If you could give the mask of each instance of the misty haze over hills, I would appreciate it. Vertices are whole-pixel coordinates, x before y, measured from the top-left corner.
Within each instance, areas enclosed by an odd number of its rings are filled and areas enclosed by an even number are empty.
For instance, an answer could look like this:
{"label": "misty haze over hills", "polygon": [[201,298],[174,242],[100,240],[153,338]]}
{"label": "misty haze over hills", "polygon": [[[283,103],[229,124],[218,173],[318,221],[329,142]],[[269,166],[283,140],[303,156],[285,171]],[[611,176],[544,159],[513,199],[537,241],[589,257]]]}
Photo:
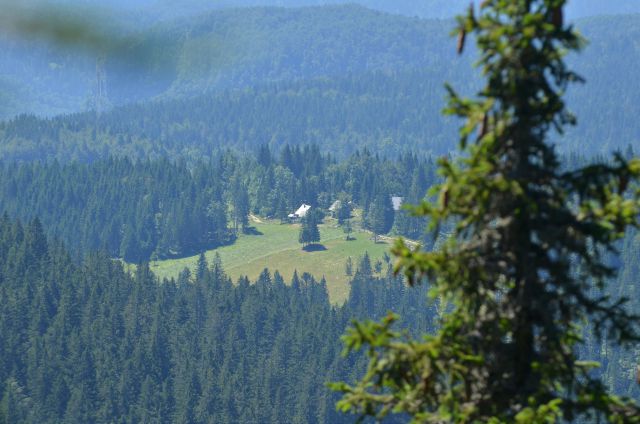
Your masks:
{"label": "misty haze over hills", "polygon": [[[333,76],[369,71],[421,66],[413,50],[396,64],[384,57],[386,49],[393,43],[407,47],[407,31],[414,31],[408,38],[414,47],[424,42],[426,51],[433,51],[435,44],[449,44],[446,55],[437,61],[455,62],[450,54],[449,23],[419,22],[398,16],[382,15],[355,5],[409,17],[434,18],[450,18],[464,10],[469,3],[465,0],[367,0],[351,1],[329,0],[186,0],[177,2],[166,0],[49,0],[28,0],[18,3],[0,1],[0,5],[20,5],[19,14],[33,9],[47,15],[50,7],[63,6],[61,14],[96,20],[96,27],[128,36],[127,44],[106,58],[106,80],[110,104],[119,105],[166,95],[176,97],[217,89],[250,86],[265,82]],[[51,46],[44,43],[18,40],[0,31],[0,46],[4,54],[0,61],[0,120],[25,112],[48,116],[90,109],[96,81],[95,55]],[[575,0],[569,4],[569,15],[576,17],[640,13],[640,0]],[[311,6],[347,4],[344,17],[333,7],[287,10],[246,8],[250,6]],[[323,58],[325,52],[317,50],[319,33],[326,33],[333,38],[323,41],[343,51],[337,57]],[[316,54],[319,66],[308,63],[306,69],[296,68],[304,56],[308,58]],[[427,28],[438,40],[416,38],[418,28]],[[577,22],[597,40],[605,35],[590,30],[591,23]],[[256,63],[272,62],[257,73]],[[297,27],[297,19],[304,19],[308,28]],[[389,34],[383,22],[393,23]],[[376,53],[381,49],[383,58],[377,58]],[[357,51],[355,57],[349,52],[350,48]],[[377,20],[377,27],[367,26]]]}
{"label": "misty haze over hills", "polygon": [[[104,1],[94,0],[53,0],[45,3],[52,4],[65,4],[106,7],[123,10],[133,10],[142,11],[166,18],[197,13],[216,8],[264,6],[298,7],[303,6],[315,6],[333,4],[358,4],[381,11],[425,18],[451,18],[465,9],[470,2],[466,0],[216,0],[185,0],[181,1],[161,0],[108,0]],[[640,13],[640,0],[571,0],[568,5],[567,12],[570,17],[576,18],[606,14],[619,14]],[[36,2],[40,0],[30,0]]]}
{"label": "misty haze over hills", "polygon": [[[209,102],[218,105],[210,111],[240,107],[249,97],[228,90],[254,88],[268,98],[251,116],[262,141],[278,137],[277,143],[303,143],[312,141],[324,145],[332,139],[335,144],[346,127],[353,129],[355,140],[394,151],[388,140],[395,140],[401,146],[441,152],[450,150],[455,128],[439,115],[444,103],[443,82],[448,81],[466,94],[471,94],[476,80],[471,66],[472,55],[457,57],[450,35],[451,21],[419,19],[382,13],[354,5],[306,8],[259,8],[219,10],[160,23],[139,31],[131,28],[132,40],[114,55],[107,56],[104,68],[106,97],[111,106],[139,103],[134,114],[127,113],[122,123],[133,133],[138,118],[155,113],[155,106],[144,102],[162,99],[162,107],[168,112],[176,107],[171,101],[181,100],[179,113],[172,115],[173,125],[184,125],[194,119],[225,121],[225,114],[219,117],[199,113],[189,117],[180,112]],[[640,131],[635,118],[640,112],[636,99],[640,96],[631,69],[640,69],[640,48],[635,41],[640,37],[640,15],[584,18],[576,23],[591,43],[585,52],[568,58],[586,78],[589,86],[573,88],[568,100],[582,123],[577,129],[569,131],[571,149],[580,149],[582,138],[599,139],[598,149],[622,148],[640,139]],[[6,36],[1,42],[4,54],[0,59],[0,118],[7,119],[22,113],[51,116],[88,110],[93,107],[96,82],[96,59],[92,56],[33,42],[20,42]],[[282,120],[293,120],[297,113],[285,112],[306,110],[298,101],[321,101],[326,109],[321,119],[299,117],[302,126],[291,126]],[[358,121],[358,117],[373,116],[365,110],[378,103],[394,113],[383,119]],[[236,145],[235,141],[219,134],[209,126],[207,146]],[[38,145],[14,141],[19,148],[8,157],[30,156],[31,147],[38,149]],[[268,107],[269,103],[281,105],[274,117]],[[154,150],[164,151],[167,146],[155,143]],[[228,118],[233,125],[247,118]],[[133,2],[128,7],[145,5],[149,2]],[[331,120],[335,110],[346,111]],[[8,131],[16,137],[29,137],[21,133]],[[295,127],[298,135],[286,134]],[[319,110],[310,102],[308,110]],[[1,156],[8,153],[6,144]],[[426,88],[416,91],[417,84]]]}

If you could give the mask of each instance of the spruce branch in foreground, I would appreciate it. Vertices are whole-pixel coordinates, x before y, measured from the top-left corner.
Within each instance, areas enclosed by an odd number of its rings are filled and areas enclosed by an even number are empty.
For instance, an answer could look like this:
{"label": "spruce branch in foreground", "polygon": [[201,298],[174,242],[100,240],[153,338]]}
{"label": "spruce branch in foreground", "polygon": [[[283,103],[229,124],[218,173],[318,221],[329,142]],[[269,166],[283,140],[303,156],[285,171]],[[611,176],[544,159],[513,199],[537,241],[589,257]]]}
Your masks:
{"label": "spruce branch in foreground", "polygon": [[485,422],[543,423],[598,418],[617,423],[640,422],[640,409],[629,400],[608,394],[607,387],[590,372],[599,364],[578,359],[575,348],[582,342],[582,323],[590,322],[597,336],[610,338],[610,342],[626,346],[639,340],[639,318],[624,307],[626,300],[600,295],[616,271],[603,260],[606,253],[617,253],[615,246],[629,227],[638,227],[640,162],[616,155],[611,162],[565,171],[549,138],[554,133],[561,137],[564,127],[575,124],[575,118],[567,111],[562,97],[569,85],[582,80],[562,61],[565,53],[582,49],[583,41],[561,17],[566,0],[487,0],[475,11],[472,4],[467,15],[458,19],[458,52],[473,33],[480,52],[479,66],[487,82],[474,100],[459,97],[452,88],[446,113],[462,117],[460,160],[440,160],[444,182],[431,192],[440,196],[435,204],[424,203],[414,209],[416,214],[430,218],[433,231],[445,222],[454,224],[454,234],[435,252],[424,252],[399,241],[394,249],[397,272],[403,272],[411,284],[429,281],[432,295],[448,306],[437,333],[416,341],[393,330],[394,314],[379,323],[355,323],[344,337],[347,352],[366,347],[370,362],[366,376],[354,386],[339,382],[331,386],[345,394],[337,406],[343,411],[381,419],[392,413],[410,414],[414,422],[450,423]]}

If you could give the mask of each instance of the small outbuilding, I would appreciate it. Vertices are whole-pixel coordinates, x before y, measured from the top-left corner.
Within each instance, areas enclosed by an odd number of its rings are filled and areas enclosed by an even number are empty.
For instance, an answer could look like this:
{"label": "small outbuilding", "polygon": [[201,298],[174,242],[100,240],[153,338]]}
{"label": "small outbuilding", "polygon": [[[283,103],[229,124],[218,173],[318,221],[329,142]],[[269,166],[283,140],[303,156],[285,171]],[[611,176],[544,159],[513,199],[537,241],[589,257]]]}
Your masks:
{"label": "small outbuilding", "polygon": [[342,206],[342,202],[340,200],[336,200],[330,207],[329,210],[330,212],[334,213]]}
{"label": "small outbuilding", "polygon": [[391,199],[393,206],[394,211],[398,211],[401,209],[403,202],[403,197],[393,196],[392,195]]}

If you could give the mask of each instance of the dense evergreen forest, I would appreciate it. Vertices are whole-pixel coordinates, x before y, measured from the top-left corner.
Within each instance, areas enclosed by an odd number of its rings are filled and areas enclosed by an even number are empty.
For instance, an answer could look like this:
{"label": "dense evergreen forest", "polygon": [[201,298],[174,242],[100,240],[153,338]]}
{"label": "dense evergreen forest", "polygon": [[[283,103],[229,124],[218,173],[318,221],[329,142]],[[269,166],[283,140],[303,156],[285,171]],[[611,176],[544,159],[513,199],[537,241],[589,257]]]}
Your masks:
{"label": "dense evergreen forest", "polygon": [[[88,164],[75,163],[64,165],[56,163],[0,164],[0,196],[2,208],[12,217],[27,220],[38,217],[50,231],[49,235],[62,239],[76,256],[101,249],[113,256],[135,263],[148,260],[193,255],[205,250],[233,242],[238,231],[247,230],[249,213],[283,221],[304,202],[326,212],[337,199],[362,207],[365,219],[381,210],[384,225],[376,227],[378,235],[391,231],[417,240],[423,235],[424,221],[412,218],[404,211],[394,211],[391,204],[391,196],[403,197],[408,203],[418,203],[436,179],[433,161],[407,154],[396,160],[383,160],[365,151],[355,153],[350,159],[338,162],[328,155],[323,155],[316,146],[294,147],[286,146],[277,154],[264,145],[254,155],[239,155],[221,152],[209,161],[189,166],[183,162],[173,163],[165,159],[134,162],[128,159],[107,159]],[[373,229],[373,222],[364,225]]]}
{"label": "dense evergreen forest", "polygon": [[[185,269],[174,279],[158,279],[147,262],[183,258],[242,241],[261,218],[280,230],[300,204],[312,205],[312,213],[299,221],[302,246],[319,241],[318,223],[331,213],[338,239],[348,243],[352,224],[377,235],[403,236],[429,252],[442,246],[457,222],[445,222],[427,235],[428,218],[394,207],[397,197],[409,205],[436,199],[447,209],[450,192],[435,194],[428,189],[443,181],[436,158],[455,160],[460,119],[441,116],[447,81],[463,95],[477,90],[481,80],[471,72],[475,48],[464,58],[456,58],[451,16],[470,4],[456,0],[237,0],[175,2],[167,0],[109,0],[104,3],[133,13],[100,29],[120,31],[127,42],[105,53],[72,51],[52,44],[16,39],[0,30],[0,251],[0,423],[213,423],[352,423],[354,418],[335,411],[339,395],[326,388],[329,381],[360,381],[368,365],[364,353],[342,357],[340,337],[354,320],[381,320],[390,310],[403,316],[399,326],[412,335],[433,334],[448,308],[427,299],[429,284],[411,288],[393,270],[392,258],[372,262],[365,251],[338,264],[350,290],[345,304],[331,304],[324,279],[314,278],[312,269],[301,269],[287,282],[276,269],[266,269],[256,280],[229,278],[219,255],[208,263],[203,253],[195,269]],[[590,16],[640,11],[636,2],[580,0],[571,3],[566,17],[590,40],[587,50],[566,60],[588,83],[566,92],[567,107],[578,116],[578,124],[561,135],[554,133],[564,171],[577,169],[616,150],[631,160],[640,142],[640,86],[632,70],[640,69],[640,15]],[[640,385],[634,384],[640,349],[623,350],[591,334],[593,323],[585,322],[584,342],[577,346],[581,359],[598,361],[603,365],[594,371],[616,394],[640,401]],[[633,229],[616,246],[620,252],[602,252],[605,262],[620,271],[604,294],[595,288],[588,296],[610,295],[629,298],[628,311],[640,312],[640,231]],[[96,78],[104,77],[104,105],[96,111]],[[93,0],[53,0],[51,5],[92,5]],[[477,140],[486,134],[489,119],[486,113]],[[630,184],[621,177],[617,191]],[[405,415],[389,421],[407,422]]]}
{"label": "dense evergreen forest", "polygon": [[[284,9],[276,8],[225,9],[168,22],[162,22],[140,29],[137,21],[104,27],[103,21],[95,23],[109,37],[125,37],[121,44],[104,56],[108,101],[115,105],[161,97],[174,98],[227,88],[242,88],[269,82],[340,76],[370,71],[391,71],[407,68],[426,67],[443,61],[462,70],[464,68],[452,62],[453,56],[447,47],[449,26],[444,22],[422,20],[384,14],[353,5],[318,8]],[[96,54],[83,54],[47,44],[18,40],[0,32],[0,45],[4,53],[0,61],[0,83],[2,88],[1,117],[9,117],[21,112],[52,114],[84,110],[92,107],[96,76]]]}
{"label": "dense evergreen forest", "polygon": [[[425,310],[427,288],[408,288],[388,270],[386,277],[374,278],[366,255],[357,264],[349,298],[343,306],[331,307],[323,281],[317,282],[308,274],[296,275],[287,285],[278,274],[265,271],[255,283],[242,278],[234,285],[224,274],[223,263],[200,261],[194,275],[185,270],[177,280],[159,282],[144,264],[132,275],[127,274],[119,263],[103,254],[89,254],[81,264],[74,262],[61,244],[47,239],[39,221],[33,220],[23,225],[4,216],[0,220],[0,423],[170,422],[191,423],[224,422],[333,422],[351,422],[350,417],[335,412],[336,395],[325,389],[323,382],[357,380],[366,365],[359,355],[341,359],[339,337],[352,319],[379,318],[392,309],[403,317],[402,326],[415,333],[432,332],[438,304],[431,304]],[[582,348],[583,357],[603,361],[601,373],[618,394],[640,398],[640,390],[631,377],[638,352],[623,352],[589,336]],[[612,290],[632,298],[631,308],[640,308],[637,293],[638,256],[640,252],[640,237],[631,233],[625,241],[621,265],[624,269]]]}
{"label": "dense evergreen forest", "polygon": [[332,151],[344,157],[365,146],[386,156],[413,150],[445,152],[451,147],[450,136],[455,134],[454,123],[433,119],[439,112],[440,85],[433,86],[421,71],[391,76],[377,74],[365,77],[292,83],[228,92],[185,100],[175,100],[126,106],[101,115],[98,120],[92,112],[41,120],[27,115],[0,125],[0,158],[7,160],[28,161],[55,158],[62,162],[70,160],[91,161],[111,155],[145,158],[162,156],[196,158],[209,156],[216,149],[254,150],[259,144],[268,144],[276,151],[286,144],[317,144],[324,151]]}
{"label": "dense evergreen forest", "polygon": [[[456,122],[452,119],[438,118],[442,89],[423,70],[389,75],[377,73],[334,80],[321,80],[271,85],[238,91],[234,90],[182,100],[171,100],[120,107],[97,117],[92,112],[45,119],[24,115],[0,125],[0,159],[14,161],[48,160],[55,158],[61,162],[73,160],[88,162],[114,155],[135,158],[181,157],[192,160],[211,156],[216,150],[230,148],[239,151],[252,151],[267,143],[275,152],[285,145],[317,144],[324,151],[331,151],[343,158],[366,147],[385,157],[418,150],[425,153],[444,154],[451,150]],[[589,155],[626,147],[638,140],[635,102],[637,85],[631,84],[627,89],[613,72],[598,86],[599,77],[587,88],[575,89],[570,100],[579,114],[582,125],[568,131],[562,144],[562,149]],[[589,68],[589,74],[606,75],[607,67],[595,64]],[[584,139],[599,139],[600,143],[584,143]],[[608,57],[607,46],[602,46],[602,57]]]}
{"label": "dense evergreen forest", "polygon": [[[144,104],[102,115],[98,123],[92,113],[36,124],[54,127],[42,140],[25,131],[0,131],[0,157],[24,159],[53,153],[60,160],[89,155],[122,154],[112,143],[117,136],[128,136],[144,145],[141,151],[126,151],[138,157],[144,152],[175,154],[206,154],[217,145],[239,148],[270,142],[275,144],[320,143],[328,149],[354,150],[344,144],[379,149],[383,152],[418,149],[445,154],[454,148],[455,126],[440,115],[445,93],[443,83],[450,82],[464,92],[471,92],[478,82],[471,69],[472,58],[456,59],[449,33],[451,21],[427,20],[389,15],[352,5],[300,9],[256,8],[215,11],[198,17],[160,23],[139,31],[121,30],[132,34],[126,46],[106,57],[104,68],[108,102],[116,106],[138,101]],[[638,87],[628,69],[640,68],[637,42],[640,16],[631,15],[583,19],[576,24],[592,43],[584,53],[569,58],[589,85],[569,91],[569,101],[581,124],[567,134],[566,149],[583,150],[585,140],[601,140],[596,146],[588,142],[590,152],[618,148],[637,141]],[[0,61],[0,117],[10,118],[22,113],[51,115],[89,110],[95,102],[96,58],[40,44],[18,41],[0,34],[0,45],[4,53]],[[157,122],[156,114],[168,119],[168,125]],[[95,131],[99,141],[85,139]],[[250,110],[238,120],[239,111]],[[185,109],[195,114],[185,118]],[[192,141],[186,135],[199,135]]]}
{"label": "dense evergreen forest", "polygon": [[[477,84],[467,61],[454,61],[444,24],[409,20],[410,34],[400,36],[406,25],[392,20],[391,30],[399,35],[381,34],[367,38],[367,43],[348,31],[337,35],[331,46],[342,46],[335,52],[325,45],[307,45],[305,40],[311,33],[286,41],[291,34],[277,32],[283,39],[257,55],[248,54],[252,61],[232,66],[235,76],[215,77],[208,71],[212,65],[196,61],[191,65],[175,65],[182,70],[168,80],[164,100],[119,107],[98,116],[89,112],[43,119],[28,115],[0,124],[0,159],[21,161],[57,159],[62,162],[72,160],[89,161],[114,155],[136,158],[181,157],[190,159],[210,156],[212,151],[222,148],[250,151],[265,143],[276,151],[286,144],[297,145],[315,143],[324,151],[331,151],[343,157],[365,147],[384,155],[396,155],[401,152],[416,151],[445,154],[453,149],[457,122],[439,115],[444,95],[443,80],[452,83],[462,92],[471,92]],[[627,69],[640,69],[640,55],[635,41],[640,35],[640,16],[584,19],[580,26],[592,42],[586,53],[569,58],[589,84],[571,89],[568,94],[569,105],[579,118],[579,125],[568,130],[561,145],[564,151],[577,151],[587,155],[623,148],[638,141],[638,86]],[[195,90],[205,90],[209,83],[202,78],[215,80],[219,87],[229,87],[194,97],[183,95],[180,78],[186,78]],[[280,11],[269,19],[276,25],[277,17],[295,22],[323,22],[311,13]],[[363,14],[355,21],[368,28],[388,27],[387,23],[374,21],[382,16]],[[132,77],[123,89],[130,94],[145,84]],[[185,58],[192,54],[166,45],[171,57]],[[287,80],[279,82],[256,81],[254,75],[269,76],[266,80]],[[205,61],[214,59],[215,55],[193,52]],[[254,12],[257,22],[263,22],[264,9]],[[343,10],[339,8],[325,12],[328,16]],[[402,43],[392,44],[393,37],[401,37]],[[155,83],[163,78],[144,77]],[[264,27],[263,40],[270,31]],[[214,20],[225,20],[215,13]],[[293,39],[298,47],[289,47]],[[376,40],[386,40],[379,46]],[[244,88],[229,88],[235,84]],[[584,140],[599,140],[595,144]],[[245,84],[258,84],[249,88]]]}
{"label": "dense evergreen forest", "polygon": [[101,254],[90,255],[80,264],[72,261],[62,245],[47,240],[38,220],[23,224],[0,217],[0,383],[0,423],[108,423],[117,422],[140,423],[163,422],[190,423],[230,422],[265,423],[350,422],[350,418],[335,411],[336,396],[322,384],[337,379],[355,379],[365,368],[360,356],[341,359],[339,338],[352,318],[379,318],[391,310],[404,314],[407,327],[416,333],[432,330],[435,305],[424,311],[425,290],[409,290],[389,272],[385,278],[373,278],[369,259],[363,257],[351,282],[351,294],[344,306],[331,307],[323,281],[317,282],[307,274],[296,276],[286,286],[279,274],[265,271],[255,283],[242,279],[234,285],[225,275],[221,263],[200,262],[194,276],[186,271],[176,280],[159,282],[146,266],[140,266],[133,277],[124,272],[120,264]]}

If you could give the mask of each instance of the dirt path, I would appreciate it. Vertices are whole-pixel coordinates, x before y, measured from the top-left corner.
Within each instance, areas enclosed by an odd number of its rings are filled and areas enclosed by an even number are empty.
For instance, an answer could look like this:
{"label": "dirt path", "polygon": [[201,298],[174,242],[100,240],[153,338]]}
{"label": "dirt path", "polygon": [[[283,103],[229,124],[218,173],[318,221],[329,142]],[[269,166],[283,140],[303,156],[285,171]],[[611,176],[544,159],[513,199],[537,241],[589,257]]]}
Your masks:
{"label": "dirt path", "polygon": [[256,223],[262,224],[264,222],[261,219],[256,216],[252,214],[250,214],[249,217],[251,220],[252,221]]}
{"label": "dirt path", "polygon": [[[400,237],[391,237],[382,235],[378,235],[378,239],[389,243],[390,244],[395,244],[395,241]],[[403,237],[403,239],[406,245],[413,248],[417,247],[419,244],[418,242],[411,240],[408,239]]]}

